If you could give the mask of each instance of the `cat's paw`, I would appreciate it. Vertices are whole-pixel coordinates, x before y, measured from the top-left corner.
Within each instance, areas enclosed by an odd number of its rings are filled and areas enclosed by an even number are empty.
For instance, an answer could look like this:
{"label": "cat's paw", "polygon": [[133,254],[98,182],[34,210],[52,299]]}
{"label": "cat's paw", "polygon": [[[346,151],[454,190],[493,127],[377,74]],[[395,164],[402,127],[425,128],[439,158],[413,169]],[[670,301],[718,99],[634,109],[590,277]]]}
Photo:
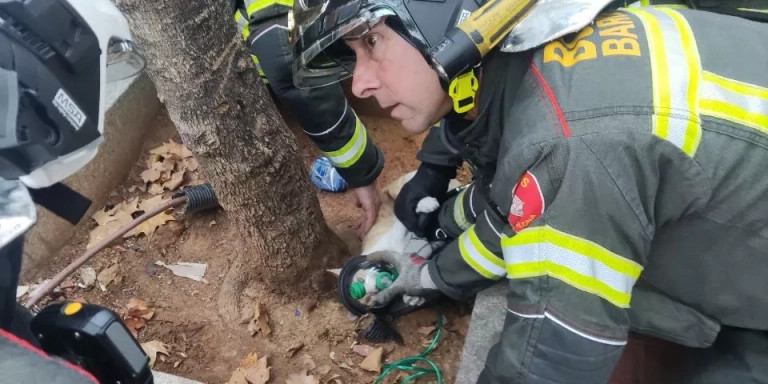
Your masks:
{"label": "cat's paw", "polygon": [[436,211],[440,205],[437,199],[428,196],[421,199],[417,204],[416,213],[430,213]]}

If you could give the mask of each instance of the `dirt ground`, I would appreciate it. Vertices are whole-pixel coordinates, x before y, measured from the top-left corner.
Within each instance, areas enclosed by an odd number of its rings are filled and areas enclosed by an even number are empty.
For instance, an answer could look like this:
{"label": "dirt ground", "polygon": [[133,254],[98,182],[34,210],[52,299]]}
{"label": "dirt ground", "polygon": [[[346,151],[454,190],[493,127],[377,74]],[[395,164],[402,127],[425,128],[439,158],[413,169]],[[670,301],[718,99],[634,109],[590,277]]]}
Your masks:
{"label": "dirt ground", "polygon": [[[79,299],[109,307],[122,314],[131,298],[144,299],[155,314],[138,333],[139,342],[158,340],[168,345],[169,356],[159,355],[154,369],[210,383],[225,383],[243,358],[253,352],[267,357],[271,369],[271,383],[284,383],[288,375],[306,368],[324,383],[336,375],[344,383],[372,383],[378,375],[358,367],[364,358],[350,349],[356,341],[357,323],[334,297],[334,292],[319,292],[300,301],[287,301],[267,295],[256,286],[245,292],[254,303],[261,303],[268,316],[272,333],[266,336],[261,333],[251,336],[245,324],[225,324],[218,315],[216,303],[218,291],[233,255],[249,251],[241,247],[232,223],[220,209],[215,211],[186,215],[173,212],[177,220],[159,228],[151,238],[143,236],[121,240],[95,257],[89,264],[98,272],[115,262],[119,264],[118,280],[108,285],[105,293],[97,287],[83,289],[76,286],[60,289],[57,295],[46,302]],[[414,156],[423,138],[410,136],[391,120],[373,117],[361,117],[374,140],[386,154],[386,165],[379,182],[384,185],[418,166]],[[448,322],[436,350],[429,355],[442,369],[446,383],[453,383],[471,309],[467,303],[442,308]],[[360,243],[354,233],[360,215],[351,193],[333,194],[317,191],[327,223],[342,237],[354,254],[360,251]],[[433,337],[425,328],[435,324],[438,315],[435,311],[425,310],[400,319],[397,324],[406,345],[384,344],[384,360],[390,362],[420,353]],[[52,276],[71,260],[81,254],[96,223],[91,220],[38,276]],[[139,175],[145,168],[146,156],[142,156],[123,185],[110,195],[110,204],[117,204],[137,196],[149,197],[134,186],[142,183]],[[169,264],[177,262],[207,263],[208,267],[205,277],[208,284],[173,275],[169,270],[154,264],[158,260]],[[143,153],[171,138],[179,140],[172,122],[162,112],[153,123]],[[308,165],[320,154],[305,136],[298,134],[303,160]],[[287,350],[300,345],[300,350],[291,357]],[[433,381],[426,378],[419,381],[426,383]]]}

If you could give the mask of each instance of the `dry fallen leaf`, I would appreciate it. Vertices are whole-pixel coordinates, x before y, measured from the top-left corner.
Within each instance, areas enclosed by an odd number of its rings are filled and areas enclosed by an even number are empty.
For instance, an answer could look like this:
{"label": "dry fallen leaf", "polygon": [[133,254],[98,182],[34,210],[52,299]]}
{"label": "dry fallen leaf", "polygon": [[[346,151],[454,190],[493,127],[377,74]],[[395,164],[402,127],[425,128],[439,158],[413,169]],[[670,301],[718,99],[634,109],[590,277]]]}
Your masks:
{"label": "dry fallen leaf", "polygon": [[139,330],[143,328],[146,324],[146,320],[142,318],[138,317],[128,317],[124,319],[123,318],[123,322],[135,337],[137,336]]}
{"label": "dry fallen leaf", "polygon": [[324,382],[327,384],[333,383],[336,384],[343,384],[343,383],[340,378],[340,375],[336,374],[335,374],[329,378]]}
{"label": "dry fallen leaf", "polygon": [[99,283],[99,286],[102,291],[106,291],[106,287],[112,282],[116,279],[117,274],[119,270],[119,265],[116,261],[114,263],[105,268],[98,274],[97,279]]}
{"label": "dry fallen leaf", "polygon": [[169,354],[164,343],[158,340],[153,340],[145,343],[141,343],[141,346],[150,359],[149,365],[151,369],[154,365],[158,353],[168,356]]}
{"label": "dry fallen leaf", "polygon": [[194,157],[189,157],[191,158],[186,158],[182,160],[182,167],[188,171],[193,172],[198,171],[196,170],[200,167],[197,161]]}
{"label": "dry fallen leaf", "polygon": [[74,279],[72,278],[68,278],[64,280],[59,284],[58,288],[63,289],[74,288],[76,285],[76,283]]}
{"label": "dry fallen leaf", "polygon": [[154,310],[149,309],[146,301],[136,298],[131,298],[126,306],[127,310],[127,315],[131,317],[139,317],[145,320],[150,320],[154,314]]}
{"label": "dry fallen leaf", "polygon": [[375,347],[368,345],[361,344],[357,344],[352,347],[352,350],[359,355],[365,357],[369,356],[375,349]]}
{"label": "dry fallen leaf", "polygon": [[267,367],[267,356],[259,358],[256,353],[251,353],[244,358],[240,363],[237,369],[233,373],[229,380],[226,384],[266,384],[269,380],[271,367]]}
{"label": "dry fallen leaf", "polygon": [[360,368],[369,371],[379,373],[381,372],[381,364],[383,353],[383,348],[379,347],[370,353],[360,364]]}
{"label": "dry fallen leaf", "polygon": [[122,236],[127,237],[136,236],[142,233],[149,237],[153,235],[157,228],[163,225],[169,221],[175,221],[176,219],[171,215],[162,212],[157,215],[150,218],[139,225],[132,230]]}
{"label": "dry fallen leaf", "polygon": [[94,285],[97,278],[96,270],[91,266],[81,268],[79,272],[80,276],[81,283],[79,285],[80,287],[85,289],[89,288]]}
{"label": "dry fallen leaf", "polygon": [[138,204],[138,208],[137,210],[146,212],[152,209],[171,199],[167,198],[160,196],[155,196],[151,198],[143,200]]}
{"label": "dry fallen leaf", "polygon": [[326,269],[326,272],[328,272],[336,276],[337,278],[340,274],[341,270],[340,268],[335,268],[337,269]]}
{"label": "dry fallen leaf", "polygon": [[184,177],[185,173],[184,171],[180,171],[173,174],[170,179],[163,184],[163,188],[166,188],[172,191],[178,188],[184,181]]}
{"label": "dry fallen leaf", "polygon": [[312,375],[308,375],[306,369],[298,373],[289,374],[286,380],[286,384],[319,384],[319,379]]}
{"label": "dry fallen leaf", "polygon": [[152,184],[151,184],[148,190],[149,193],[153,195],[160,195],[164,192],[164,188],[159,184],[154,183]]}
{"label": "dry fallen leaf", "polygon": [[22,286],[18,286],[17,289],[16,294],[16,298],[18,299],[33,289],[33,287],[29,285],[24,285]]}
{"label": "dry fallen leaf", "polygon": [[158,167],[163,163],[159,162],[154,162],[151,168],[149,168],[141,172],[140,177],[145,183],[149,183],[157,181],[161,178],[163,170]]}
{"label": "dry fallen leaf", "polygon": [[88,249],[105,239],[121,228],[133,221],[132,214],[138,210],[138,197],[129,201],[125,201],[108,210],[99,210],[91,217],[97,222],[98,226],[91,231],[89,242],[86,247]]}
{"label": "dry fallen leaf", "polygon": [[268,316],[260,302],[254,305],[254,311],[253,316],[250,321],[247,328],[251,335],[252,336],[259,332],[266,336],[272,333],[271,328],[268,323]]}
{"label": "dry fallen leaf", "polygon": [[180,159],[188,158],[189,157],[193,157],[193,153],[183,144],[178,143],[172,140],[154,149],[150,150],[150,154],[154,154],[159,155],[164,157],[168,157],[172,155]]}

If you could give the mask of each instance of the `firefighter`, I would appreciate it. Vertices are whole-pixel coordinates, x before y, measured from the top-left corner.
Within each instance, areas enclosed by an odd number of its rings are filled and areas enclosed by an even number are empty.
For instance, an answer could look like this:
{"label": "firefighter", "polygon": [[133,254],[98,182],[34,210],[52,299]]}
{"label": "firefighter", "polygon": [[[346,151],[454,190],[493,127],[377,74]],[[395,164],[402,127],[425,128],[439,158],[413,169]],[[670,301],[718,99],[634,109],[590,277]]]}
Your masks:
{"label": "firefighter", "polygon": [[294,0],[231,0],[232,7],[239,32],[249,47],[252,59],[264,83],[270,87],[277,97],[292,110],[304,132],[318,147],[352,188],[359,206],[364,209],[358,234],[361,238],[374,223],[381,201],[379,188],[375,182],[384,166],[384,154],[374,145],[363,124],[350,106],[338,84],[308,89],[294,87],[291,70],[292,54],[289,41],[287,16]]}
{"label": "firefighter", "polygon": [[[432,64],[429,49],[446,28],[436,15],[461,9],[461,3],[384,0],[331,1],[307,2],[295,8],[296,16],[311,13],[298,27],[297,76],[353,77],[352,92],[359,97],[373,97],[410,131],[417,134],[446,115],[453,123],[438,142],[451,153],[460,154],[473,170],[475,182],[442,208],[436,231],[451,232],[459,236],[428,261],[407,255],[381,253],[379,258],[395,265],[400,275],[394,284],[375,298],[383,304],[403,294],[428,297],[439,294],[463,300],[503,278],[509,282],[506,317],[500,340],[488,354],[479,383],[607,383],[632,330],[700,349],[681,382],[702,383],[768,383],[768,257],[768,178],[763,173],[768,160],[768,56],[768,26],[745,19],[702,11],[665,8],[620,9],[601,14],[592,24],[555,41],[525,42],[536,48],[517,53],[491,52],[471,73],[480,83],[471,112],[458,113]],[[407,226],[425,224],[420,230],[431,232],[429,220],[408,219],[408,211],[397,214]],[[534,19],[528,25],[544,25],[552,20]],[[571,7],[575,2],[561,2],[560,7]],[[533,11],[528,17],[547,17]]]}
{"label": "firefighter", "polygon": [[0,29],[0,108],[2,136],[0,143],[0,383],[97,383],[95,376],[79,367],[48,355],[34,346],[37,342],[29,329],[30,313],[16,304],[16,293],[22,257],[23,234],[36,222],[35,202],[74,224],[82,218],[90,204],[89,200],[59,182],[84,166],[95,156],[102,141],[107,83],[136,75],[144,66],[144,58],[134,49],[127,21],[121,12],[108,0],[10,0],[0,3],[1,24]]}

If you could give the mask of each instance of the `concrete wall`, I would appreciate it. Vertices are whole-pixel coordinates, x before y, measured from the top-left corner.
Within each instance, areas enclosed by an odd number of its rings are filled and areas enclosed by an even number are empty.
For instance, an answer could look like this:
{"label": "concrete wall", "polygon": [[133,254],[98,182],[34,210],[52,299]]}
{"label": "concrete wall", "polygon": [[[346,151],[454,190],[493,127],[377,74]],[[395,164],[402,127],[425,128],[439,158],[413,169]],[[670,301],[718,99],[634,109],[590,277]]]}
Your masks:
{"label": "concrete wall", "polygon": [[[103,207],[110,192],[121,184],[140,155],[145,132],[150,126],[150,122],[157,114],[161,105],[157,97],[155,87],[145,74],[140,76],[114,83],[108,85],[106,100],[108,111],[105,117],[105,140],[94,160],[75,174],[66,179],[64,183],[93,201],[90,210],[78,225],[86,224],[93,211]],[[54,255],[71,239],[77,227],[51,213],[42,207],[38,207],[38,222],[27,235],[25,242],[23,273],[25,279],[36,278],[36,267],[50,259]]]}

